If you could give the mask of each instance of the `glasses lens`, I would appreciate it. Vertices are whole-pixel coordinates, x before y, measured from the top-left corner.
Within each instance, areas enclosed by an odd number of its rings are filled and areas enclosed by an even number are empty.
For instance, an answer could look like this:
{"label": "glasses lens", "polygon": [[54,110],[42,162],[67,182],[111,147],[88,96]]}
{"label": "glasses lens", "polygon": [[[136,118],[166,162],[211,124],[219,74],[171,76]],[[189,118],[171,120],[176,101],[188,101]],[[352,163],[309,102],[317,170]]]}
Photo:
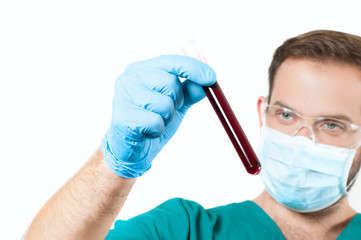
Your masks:
{"label": "glasses lens", "polygon": [[315,123],[313,126],[313,130],[315,134],[315,141],[321,143],[329,145],[338,146],[348,148],[353,148],[358,145],[361,139],[360,130],[355,130],[351,128],[351,123],[346,122],[337,120],[328,120],[326,119],[321,121],[321,123]]}
{"label": "glasses lens", "polygon": [[306,119],[313,132],[315,142],[330,145],[351,148],[359,146],[361,142],[361,130],[352,126],[352,124],[346,121],[328,118],[306,118],[291,110],[277,105],[267,105],[264,109],[264,119],[265,125],[288,135],[296,135],[303,126],[309,128],[306,123]]}
{"label": "glasses lens", "polygon": [[291,135],[295,133],[299,127],[300,123],[299,118],[300,117],[290,110],[276,105],[270,105],[266,107],[265,112],[265,125],[281,132]]}

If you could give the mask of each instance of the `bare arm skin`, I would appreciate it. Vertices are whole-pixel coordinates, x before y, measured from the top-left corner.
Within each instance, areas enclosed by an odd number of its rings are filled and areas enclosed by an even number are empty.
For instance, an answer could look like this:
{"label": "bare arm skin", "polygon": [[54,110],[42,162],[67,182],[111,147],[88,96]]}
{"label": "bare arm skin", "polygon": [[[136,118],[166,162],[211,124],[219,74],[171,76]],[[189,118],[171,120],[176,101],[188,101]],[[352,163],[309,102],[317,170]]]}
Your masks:
{"label": "bare arm skin", "polygon": [[35,240],[48,239],[88,239],[86,240],[104,239],[125,201],[135,180],[119,177],[110,170],[103,159],[103,155],[100,149],[96,153],[84,167],[63,187],[47,202],[35,217],[25,237],[26,240],[37,239]]}

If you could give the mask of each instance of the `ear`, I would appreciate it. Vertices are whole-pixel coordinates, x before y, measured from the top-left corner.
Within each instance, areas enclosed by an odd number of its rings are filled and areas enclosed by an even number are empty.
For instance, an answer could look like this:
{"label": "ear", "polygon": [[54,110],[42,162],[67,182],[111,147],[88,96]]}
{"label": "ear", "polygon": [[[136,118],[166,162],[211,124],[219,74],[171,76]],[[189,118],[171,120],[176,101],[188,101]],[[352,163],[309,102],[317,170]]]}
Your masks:
{"label": "ear", "polygon": [[260,127],[264,126],[263,125],[262,116],[262,103],[265,97],[262,96],[258,98],[257,106],[257,110],[258,114]]}

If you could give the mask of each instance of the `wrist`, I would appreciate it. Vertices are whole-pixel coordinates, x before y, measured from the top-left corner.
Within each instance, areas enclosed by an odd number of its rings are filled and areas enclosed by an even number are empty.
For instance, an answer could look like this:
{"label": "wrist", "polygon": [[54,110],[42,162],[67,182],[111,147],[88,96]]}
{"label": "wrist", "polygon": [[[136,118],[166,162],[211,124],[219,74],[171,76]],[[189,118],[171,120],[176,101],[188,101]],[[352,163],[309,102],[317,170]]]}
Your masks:
{"label": "wrist", "polygon": [[103,149],[99,149],[93,156],[90,165],[91,171],[95,171],[99,173],[102,177],[102,181],[105,181],[109,183],[107,184],[115,187],[113,188],[117,188],[120,184],[123,188],[125,182],[126,183],[131,183],[131,184],[135,182],[136,178],[128,178],[117,175],[108,165],[104,157]]}
{"label": "wrist", "polygon": [[[147,155],[142,160],[139,153],[138,154],[134,153],[134,146],[128,146],[123,142],[126,140],[120,141],[123,139],[116,141],[118,145],[116,148],[117,150],[115,154],[109,142],[108,136],[108,132],[102,140],[101,145],[101,150],[103,154],[104,161],[109,169],[115,174],[120,177],[130,179],[135,178],[141,176],[150,169],[151,165],[151,161],[147,161]],[[114,140],[112,141],[114,145]]]}

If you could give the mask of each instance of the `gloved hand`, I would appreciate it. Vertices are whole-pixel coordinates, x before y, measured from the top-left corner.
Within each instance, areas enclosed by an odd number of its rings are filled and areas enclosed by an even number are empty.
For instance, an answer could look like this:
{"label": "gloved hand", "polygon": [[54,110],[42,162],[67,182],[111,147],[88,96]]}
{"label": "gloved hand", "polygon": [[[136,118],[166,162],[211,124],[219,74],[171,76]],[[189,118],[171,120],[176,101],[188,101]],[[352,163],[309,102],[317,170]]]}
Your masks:
{"label": "gloved hand", "polygon": [[[137,62],[130,64],[122,75],[116,80],[113,104],[111,125],[102,141],[101,148],[106,162],[112,171],[119,176],[127,178],[134,178],[142,175],[151,167],[151,163],[154,158],[175,133],[188,109],[195,103],[206,97],[201,85],[210,86],[216,81],[216,74],[209,66],[194,58],[185,56],[167,55],[148,60]],[[188,79],[182,83],[177,76]]]}

